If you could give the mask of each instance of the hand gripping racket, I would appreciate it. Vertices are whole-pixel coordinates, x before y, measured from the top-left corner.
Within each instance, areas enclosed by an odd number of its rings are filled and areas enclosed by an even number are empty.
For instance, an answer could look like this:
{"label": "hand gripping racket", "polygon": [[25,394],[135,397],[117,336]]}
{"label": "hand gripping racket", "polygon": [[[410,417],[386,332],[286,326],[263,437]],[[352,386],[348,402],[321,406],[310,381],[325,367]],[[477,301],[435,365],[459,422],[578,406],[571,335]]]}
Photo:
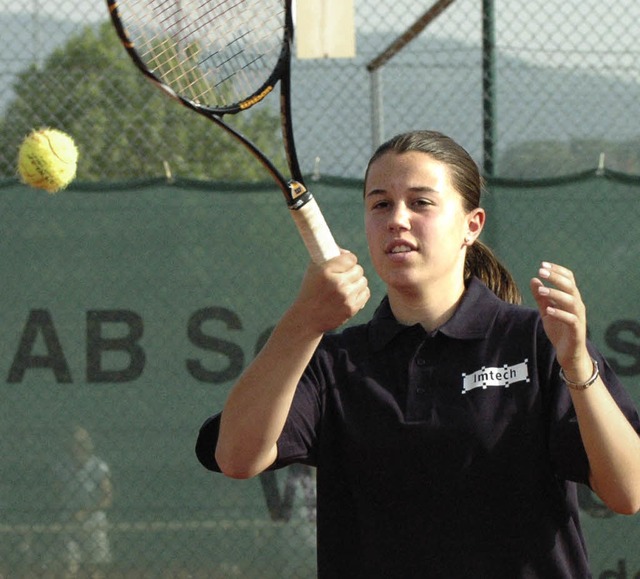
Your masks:
{"label": "hand gripping racket", "polygon": [[[293,37],[292,0],[107,0],[111,18],[122,44],[141,72],[167,94],[189,108],[207,117],[240,141],[264,166],[282,190],[299,231],[313,261],[321,263],[339,254],[339,249],[312,194],[305,187],[296,154],[292,128],[290,100],[290,65]],[[247,138],[223,120],[224,116],[240,113],[261,102],[280,82],[280,112],[284,146],[291,179],[286,179],[268,158]]]}

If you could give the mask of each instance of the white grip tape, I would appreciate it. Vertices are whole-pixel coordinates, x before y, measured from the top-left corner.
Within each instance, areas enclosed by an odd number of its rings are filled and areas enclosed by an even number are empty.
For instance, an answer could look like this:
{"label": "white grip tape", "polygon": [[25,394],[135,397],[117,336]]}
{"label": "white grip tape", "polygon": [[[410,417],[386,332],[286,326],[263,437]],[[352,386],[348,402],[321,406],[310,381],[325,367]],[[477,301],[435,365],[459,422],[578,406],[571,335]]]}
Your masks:
{"label": "white grip tape", "polygon": [[321,211],[315,199],[313,197],[300,208],[291,211],[300,234],[313,262],[318,263],[322,263],[330,259],[339,255],[340,251],[327,224]]}

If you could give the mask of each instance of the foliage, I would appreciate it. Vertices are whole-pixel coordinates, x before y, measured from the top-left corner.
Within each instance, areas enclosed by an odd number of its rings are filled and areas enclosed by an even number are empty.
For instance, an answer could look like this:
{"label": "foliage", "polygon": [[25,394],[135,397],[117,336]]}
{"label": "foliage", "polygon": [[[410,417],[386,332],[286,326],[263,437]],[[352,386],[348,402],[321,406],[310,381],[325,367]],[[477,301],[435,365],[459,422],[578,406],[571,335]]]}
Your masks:
{"label": "foliage", "polygon": [[[78,170],[78,179],[87,181],[134,179],[163,176],[169,166],[172,175],[195,179],[244,180],[263,180],[269,177],[261,165],[240,145],[224,131],[203,117],[187,109],[158,90],[140,74],[124,51],[110,23],[106,22],[97,28],[88,27],[50,55],[40,66],[33,64],[19,74],[14,87],[15,97],[7,106],[4,118],[0,119],[0,138],[4,150],[16,150],[23,137],[34,127],[51,126],[67,132],[75,138],[81,154]],[[283,165],[277,112],[264,106],[259,109],[248,111],[233,119],[234,127],[247,135],[271,158]],[[0,161],[0,177],[15,176],[15,167],[5,159]]]}

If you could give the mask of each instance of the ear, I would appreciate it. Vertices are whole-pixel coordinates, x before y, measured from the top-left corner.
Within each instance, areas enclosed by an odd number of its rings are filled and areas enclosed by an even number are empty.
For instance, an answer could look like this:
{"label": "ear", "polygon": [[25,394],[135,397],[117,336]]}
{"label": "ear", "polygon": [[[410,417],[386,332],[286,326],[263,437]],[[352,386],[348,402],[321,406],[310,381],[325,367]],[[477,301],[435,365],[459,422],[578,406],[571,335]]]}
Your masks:
{"label": "ear", "polygon": [[483,208],[476,208],[467,214],[466,218],[467,224],[467,231],[465,235],[465,245],[470,246],[479,236],[484,226],[486,214]]}

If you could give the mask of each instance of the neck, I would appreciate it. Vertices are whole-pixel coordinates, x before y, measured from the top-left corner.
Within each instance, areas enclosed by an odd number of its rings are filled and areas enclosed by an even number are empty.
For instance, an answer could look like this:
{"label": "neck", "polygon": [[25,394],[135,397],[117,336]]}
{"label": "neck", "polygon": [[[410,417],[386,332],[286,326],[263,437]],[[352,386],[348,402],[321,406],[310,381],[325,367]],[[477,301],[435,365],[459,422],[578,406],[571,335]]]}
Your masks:
{"label": "neck", "polygon": [[394,315],[400,323],[408,325],[419,323],[428,331],[434,331],[448,321],[453,315],[465,290],[464,282],[461,278],[458,284],[447,284],[443,287],[432,287],[413,289],[408,291],[396,288],[389,288],[388,295],[391,308]]}

